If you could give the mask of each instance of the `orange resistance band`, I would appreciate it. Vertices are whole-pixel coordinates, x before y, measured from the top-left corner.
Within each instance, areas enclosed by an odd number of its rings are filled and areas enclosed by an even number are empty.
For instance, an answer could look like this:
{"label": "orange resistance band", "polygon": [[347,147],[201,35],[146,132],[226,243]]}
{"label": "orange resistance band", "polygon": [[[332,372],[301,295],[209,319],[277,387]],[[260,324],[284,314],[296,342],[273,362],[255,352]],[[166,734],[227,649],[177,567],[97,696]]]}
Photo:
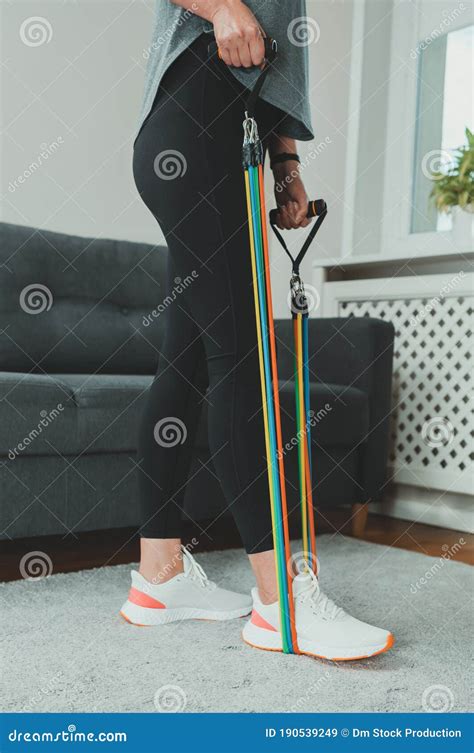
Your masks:
{"label": "orange resistance band", "polygon": [[[273,312],[269,258],[269,249],[267,229],[267,220],[265,199],[263,165],[258,166],[261,211],[261,223],[262,227],[265,279],[267,295],[268,323],[271,358],[277,442],[282,513],[287,570],[291,562],[291,551],[289,534],[285,474],[284,468],[279,391]],[[292,573],[286,571],[289,600],[290,621],[293,647],[295,653],[300,653],[298,648],[296,630],[292,582]]]}

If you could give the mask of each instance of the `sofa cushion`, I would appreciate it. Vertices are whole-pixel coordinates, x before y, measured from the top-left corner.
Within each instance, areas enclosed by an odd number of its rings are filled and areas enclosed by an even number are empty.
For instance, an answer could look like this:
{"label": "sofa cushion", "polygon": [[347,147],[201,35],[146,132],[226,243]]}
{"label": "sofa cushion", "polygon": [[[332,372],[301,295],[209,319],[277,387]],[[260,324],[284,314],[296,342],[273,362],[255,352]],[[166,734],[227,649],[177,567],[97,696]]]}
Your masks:
{"label": "sofa cushion", "polygon": [[[328,447],[334,446],[353,447],[364,440],[369,429],[369,415],[367,394],[356,388],[332,384],[324,384],[311,382],[310,387],[310,397],[311,409],[314,413],[311,432],[313,441],[321,446]],[[294,381],[280,381],[280,398],[282,418],[282,430],[284,443],[289,442],[296,434],[294,414],[295,410]],[[201,450],[207,446],[207,405],[204,403],[203,419],[200,424],[196,444]]]}
{"label": "sofa cushion", "polygon": [[[314,414],[311,420],[311,435],[314,442],[325,447],[339,446],[352,447],[365,440],[369,429],[369,420],[368,399],[366,393],[356,388],[333,384],[325,384],[310,382],[310,402],[311,410]],[[280,382],[280,398],[282,417],[282,429],[285,442],[296,434],[294,381]]]}
{"label": "sofa cushion", "polygon": [[[79,374],[28,374],[1,372],[0,377],[0,456],[9,456],[12,460],[24,455],[64,455],[132,451],[136,446],[137,429],[145,392],[153,377],[139,375]],[[322,446],[341,446],[352,447],[365,439],[369,424],[367,397],[365,393],[355,388],[311,383],[311,408],[314,412],[311,429],[313,441]],[[289,381],[280,383],[283,435],[286,444],[296,433],[294,418],[294,383]],[[204,409],[195,446],[201,449],[208,448],[207,429],[207,413]]]}
{"label": "sofa cushion", "polygon": [[12,460],[24,455],[70,455],[75,454],[133,450],[136,446],[136,429],[144,394],[152,379],[150,376],[61,374],[51,375],[10,373],[4,372],[0,374],[0,456],[9,456]]}

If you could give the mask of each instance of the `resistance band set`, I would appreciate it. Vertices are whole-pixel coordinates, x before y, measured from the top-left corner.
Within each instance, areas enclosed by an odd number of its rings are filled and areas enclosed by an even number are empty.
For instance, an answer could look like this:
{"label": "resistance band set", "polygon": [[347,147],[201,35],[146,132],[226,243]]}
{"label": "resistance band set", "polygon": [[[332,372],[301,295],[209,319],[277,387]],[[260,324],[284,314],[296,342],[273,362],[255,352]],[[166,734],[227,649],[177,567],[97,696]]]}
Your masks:
{"label": "resistance band set", "polygon": [[[277,361],[271,286],[263,165],[264,153],[254,114],[260,91],[277,53],[275,40],[265,39],[265,62],[255,85],[248,98],[244,123],[244,137],[242,155],[247,202],[250,246],[262,399],[266,452],[278,589],[283,652],[288,653],[299,653],[296,633],[292,587],[292,564],[289,531],[278,381]],[[324,200],[310,202],[307,216],[317,218],[299,254],[294,259],[276,226],[277,210],[270,212],[270,224],[279,241],[293,263],[290,284],[294,334],[296,418],[303,547],[305,566],[316,571],[316,550],[311,471],[308,341],[308,303],[298,268],[327,213],[327,208]]]}

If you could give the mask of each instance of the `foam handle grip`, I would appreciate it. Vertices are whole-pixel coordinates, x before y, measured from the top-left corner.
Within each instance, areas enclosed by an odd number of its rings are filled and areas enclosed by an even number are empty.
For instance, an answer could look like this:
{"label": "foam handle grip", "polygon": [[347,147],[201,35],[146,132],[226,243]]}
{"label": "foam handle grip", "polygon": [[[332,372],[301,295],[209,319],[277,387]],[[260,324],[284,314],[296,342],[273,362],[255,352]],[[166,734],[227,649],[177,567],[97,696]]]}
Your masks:
{"label": "foam handle grip", "polygon": [[[308,209],[306,217],[309,219],[319,216],[326,211],[326,204],[324,200],[321,199],[309,201],[308,205]],[[277,208],[270,211],[269,218],[271,224],[276,224],[277,216],[278,212]]]}
{"label": "foam handle grip", "polygon": [[[275,40],[269,37],[264,37],[265,55],[265,59],[271,61],[275,56],[277,52],[277,44]],[[208,54],[211,56],[217,54],[220,59],[221,55],[218,45],[216,41],[212,41],[208,46]]]}

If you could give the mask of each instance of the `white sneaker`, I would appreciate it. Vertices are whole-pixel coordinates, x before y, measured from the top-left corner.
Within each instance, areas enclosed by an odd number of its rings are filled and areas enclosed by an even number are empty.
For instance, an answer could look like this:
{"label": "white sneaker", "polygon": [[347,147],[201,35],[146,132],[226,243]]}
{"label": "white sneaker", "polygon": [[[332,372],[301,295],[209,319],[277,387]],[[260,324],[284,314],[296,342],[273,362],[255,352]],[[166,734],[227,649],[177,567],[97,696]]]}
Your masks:
{"label": "white sneaker", "polygon": [[[298,574],[293,581],[293,591],[295,607],[295,617],[298,647],[301,653],[335,661],[362,659],[382,653],[392,647],[394,639],[390,632],[370,625],[352,617],[321,592],[317,577],[311,572]],[[251,618],[245,625],[242,635],[245,642],[256,648],[277,651],[282,651],[282,644],[279,621],[279,611],[278,602],[266,606],[259,600],[258,589],[252,588],[253,608]]]}
{"label": "white sneaker", "polygon": [[182,546],[183,556],[184,572],[163,583],[156,585],[148,581],[137,571],[131,571],[132,585],[128,597],[120,612],[121,616],[130,623],[142,626],[158,625],[188,619],[227,620],[245,616],[251,612],[252,600],[250,596],[237,593],[223,589],[208,579],[203,569],[186,549]]}

